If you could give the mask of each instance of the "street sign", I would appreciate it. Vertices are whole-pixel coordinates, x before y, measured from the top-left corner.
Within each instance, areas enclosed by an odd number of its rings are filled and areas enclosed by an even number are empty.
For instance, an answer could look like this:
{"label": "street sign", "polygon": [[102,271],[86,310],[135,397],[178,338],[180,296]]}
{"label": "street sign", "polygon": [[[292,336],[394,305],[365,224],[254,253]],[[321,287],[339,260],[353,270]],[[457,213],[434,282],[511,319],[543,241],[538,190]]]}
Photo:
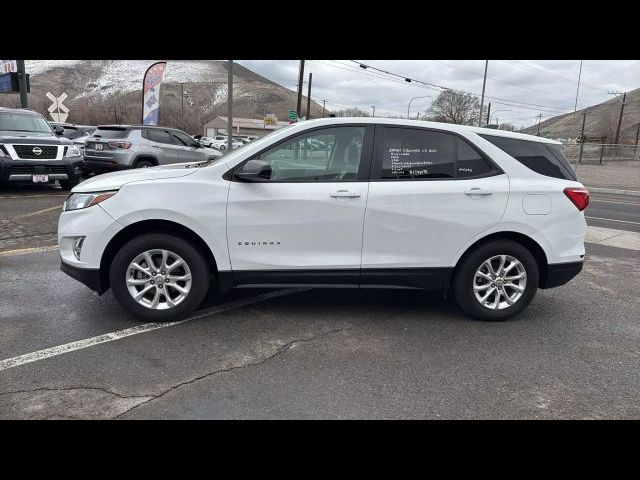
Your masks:
{"label": "street sign", "polygon": [[291,121],[295,121],[298,119],[298,115],[296,111],[292,110],[289,111],[288,119]]}
{"label": "street sign", "polygon": [[15,60],[0,60],[0,74],[15,72],[17,72],[17,61]]}
{"label": "street sign", "polygon": [[49,113],[54,121],[64,123],[68,116],[69,108],[62,104],[68,97],[67,93],[62,93],[58,98],[49,92],[47,92],[46,95],[53,103],[48,109]]}
{"label": "street sign", "polygon": [[277,125],[278,121],[277,115],[273,114],[266,114],[264,117],[264,125],[267,126],[273,126]]}
{"label": "street sign", "polygon": [[[20,91],[19,86],[19,74],[14,72],[0,75],[0,93],[15,93]],[[31,91],[30,90],[30,85],[29,74],[26,75],[27,81],[27,92]]]}

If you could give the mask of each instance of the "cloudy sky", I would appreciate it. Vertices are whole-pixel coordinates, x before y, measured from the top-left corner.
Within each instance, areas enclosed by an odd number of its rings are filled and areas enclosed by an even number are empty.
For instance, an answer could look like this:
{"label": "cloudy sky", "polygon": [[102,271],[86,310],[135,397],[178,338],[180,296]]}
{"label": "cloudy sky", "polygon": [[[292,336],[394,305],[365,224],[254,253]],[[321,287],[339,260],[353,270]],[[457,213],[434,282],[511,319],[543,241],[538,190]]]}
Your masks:
{"label": "cloudy sky", "polygon": [[[518,127],[536,123],[538,114],[542,114],[542,120],[574,110],[580,60],[489,60],[485,101],[492,103],[492,121],[497,117],[500,123],[507,122]],[[419,111],[423,113],[441,90],[414,82],[410,83],[369,68],[365,70],[350,60],[307,60],[305,66],[305,82],[312,71],[312,98],[320,103],[324,99],[329,109],[338,110],[350,107],[357,107],[370,112],[375,104],[376,115],[407,115],[407,106],[413,97],[431,96],[413,100],[410,111],[412,118]],[[485,60],[442,60],[420,61],[392,60],[388,61],[357,59],[361,63],[424,82],[477,94],[481,94]],[[640,87],[640,61],[584,60],[578,99],[578,110],[611,98],[610,91],[627,91]],[[296,90],[299,60],[245,60],[238,63],[292,90]]]}

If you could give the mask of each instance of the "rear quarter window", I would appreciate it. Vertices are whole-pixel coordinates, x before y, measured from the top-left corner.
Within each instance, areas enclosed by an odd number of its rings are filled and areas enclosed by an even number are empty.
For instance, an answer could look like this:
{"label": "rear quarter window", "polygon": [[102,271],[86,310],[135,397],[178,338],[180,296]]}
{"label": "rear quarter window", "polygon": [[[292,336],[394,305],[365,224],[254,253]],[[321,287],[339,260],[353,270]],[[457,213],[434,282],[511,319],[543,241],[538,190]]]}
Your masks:
{"label": "rear quarter window", "polygon": [[531,170],[545,176],[562,179],[576,181],[576,176],[572,167],[562,153],[560,145],[543,143],[535,141],[510,138],[484,134],[480,136],[502,150],[506,153]]}

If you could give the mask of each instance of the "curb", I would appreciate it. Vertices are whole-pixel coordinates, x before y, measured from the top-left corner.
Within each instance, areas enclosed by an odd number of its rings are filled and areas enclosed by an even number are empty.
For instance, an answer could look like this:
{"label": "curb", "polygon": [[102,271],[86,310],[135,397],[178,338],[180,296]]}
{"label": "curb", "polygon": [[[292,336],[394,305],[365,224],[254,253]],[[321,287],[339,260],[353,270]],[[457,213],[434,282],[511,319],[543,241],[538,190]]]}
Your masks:
{"label": "curb", "polygon": [[632,196],[636,196],[640,197],[640,191],[634,190],[626,190],[607,188],[603,188],[593,187],[585,186],[590,192],[597,193],[612,194]]}

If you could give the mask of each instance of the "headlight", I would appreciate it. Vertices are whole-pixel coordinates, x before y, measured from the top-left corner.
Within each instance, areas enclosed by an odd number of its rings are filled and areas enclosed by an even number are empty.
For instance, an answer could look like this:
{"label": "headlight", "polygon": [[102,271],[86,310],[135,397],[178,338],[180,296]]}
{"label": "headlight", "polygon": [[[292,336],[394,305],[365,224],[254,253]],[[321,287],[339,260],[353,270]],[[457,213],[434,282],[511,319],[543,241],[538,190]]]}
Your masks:
{"label": "headlight", "polygon": [[80,156],[81,154],[80,150],[77,146],[73,145],[73,146],[68,147],[65,157]]}
{"label": "headlight", "polygon": [[65,202],[63,211],[69,211],[86,208],[99,203],[111,197],[117,193],[117,191],[110,191],[108,192],[84,193],[72,193]]}

